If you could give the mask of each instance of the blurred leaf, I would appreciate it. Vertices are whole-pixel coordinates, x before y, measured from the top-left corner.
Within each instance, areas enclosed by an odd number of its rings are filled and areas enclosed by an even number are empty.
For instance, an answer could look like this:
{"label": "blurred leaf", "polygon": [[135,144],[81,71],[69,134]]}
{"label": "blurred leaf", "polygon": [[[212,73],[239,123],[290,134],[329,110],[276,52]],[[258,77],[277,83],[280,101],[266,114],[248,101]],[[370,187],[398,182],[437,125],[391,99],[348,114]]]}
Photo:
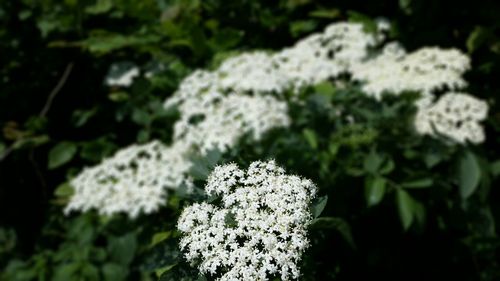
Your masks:
{"label": "blurred leaf", "polygon": [[97,0],[95,4],[90,6],[88,6],[85,8],[85,12],[89,14],[101,14],[110,11],[113,6],[113,4],[112,0]]}
{"label": "blurred leaf", "polygon": [[321,214],[326,206],[328,200],[328,196],[326,194],[325,196],[319,197],[315,199],[312,203],[312,206],[311,206],[313,218],[318,218]]}
{"label": "blurred leaf", "polygon": [[472,195],[477,188],[479,184],[481,173],[479,165],[475,155],[471,151],[467,150],[462,155],[459,160],[458,178],[459,184],[459,189],[461,197],[465,199]]}
{"label": "blurred leaf", "polygon": [[327,9],[329,10],[323,9],[325,10],[316,10],[309,13],[309,16],[319,18],[333,19],[338,18],[341,14],[341,12],[337,9]]}
{"label": "blurred leaf", "polygon": [[381,168],[379,172],[381,175],[385,175],[389,174],[394,170],[395,166],[395,164],[393,160],[392,159],[388,159],[385,163]]}
{"label": "blurred leaf", "polygon": [[421,179],[420,179],[404,182],[400,185],[403,186],[405,188],[427,188],[432,186],[433,184],[433,179],[431,178],[423,178]]}
{"label": "blurred leaf", "polygon": [[70,263],[55,268],[55,272],[52,281],[62,281],[73,280],[77,273],[80,268],[80,264],[78,263]]}
{"label": "blurred leaf", "polygon": [[469,53],[472,53],[482,46],[486,41],[490,34],[489,30],[481,26],[476,26],[467,39],[466,43],[467,49]]}
{"label": "blurred leaf", "polygon": [[82,143],[81,147],[80,156],[83,159],[88,160],[94,162],[98,162],[102,160],[106,157],[110,155],[118,147],[114,143],[107,139],[102,136],[101,138],[94,140]]}
{"label": "blurred leaf", "polygon": [[104,279],[104,281],[119,281],[126,280],[128,273],[128,268],[122,265],[114,263],[107,263],[102,267],[102,271]]}
{"label": "blurred leaf", "polygon": [[125,234],[127,235],[112,238],[108,247],[109,253],[112,260],[113,261],[123,266],[128,266],[134,257],[137,246],[136,235],[132,233]]}
{"label": "blurred leaf", "polygon": [[75,155],[77,151],[77,147],[74,143],[65,141],[66,142],[60,142],[49,151],[48,160],[48,168],[53,169],[57,168],[65,164],[71,160]]}
{"label": "blurred leaf", "polygon": [[160,277],[158,281],[206,281],[207,279],[203,276],[201,276],[199,272],[195,269],[190,267],[189,265],[182,263],[180,263],[163,273]]}
{"label": "blurred leaf", "polygon": [[411,226],[414,219],[414,208],[415,210],[414,203],[415,205],[413,198],[405,191],[401,189],[398,189],[397,192],[396,197],[396,201],[398,208],[400,218],[403,226],[405,230],[408,230],[410,226]]}
{"label": "blurred leaf", "polygon": [[166,231],[162,232],[159,232],[154,234],[152,238],[151,246],[154,246],[159,243],[163,241],[171,236],[171,231]]}
{"label": "blurred leaf", "polygon": [[399,6],[402,11],[406,14],[408,15],[412,14],[413,10],[412,9],[412,1],[414,0],[399,0]]}
{"label": "blurred leaf", "polygon": [[491,162],[490,170],[493,176],[494,177],[498,177],[500,174],[500,160],[498,160],[496,161],[492,163]]}
{"label": "blurred leaf", "polygon": [[74,194],[74,190],[72,186],[67,182],[60,185],[55,189],[54,194],[59,197],[69,197],[73,195]]}
{"label": "blurred leaf", "polygon": [[369,207],[374,206],[380,203],[382,200],[384,196],[386,188],[386,180],[382,177],[377,176],[375,177],[368,177],[365,182],[365,197],[367,204]]}
{"label": "blurred leaf", "polygon": [[376,150],[371,150],[369,154],[365,157],[363,164],[364,170],[372,174],[376,174],[378,171],[383,161],[383,159],[379,154],[374,151]]}
{"label": "blurred leaf", "polygon": [[318,148],[318,145],[316,133],[313,130],[309,129],[304,129],[303,132],[303,134],[307,141],[311,147],[311,148],[316,149]]}
{"label": "blurred leaf", "polygon": [[291,23],[290,26],[290,33],[291,33],[293,37],[297,37],[306,33],[309,33],[313,31],[317,26],[317,22],[313,20],[304,20],[300,21],[296,21]]}

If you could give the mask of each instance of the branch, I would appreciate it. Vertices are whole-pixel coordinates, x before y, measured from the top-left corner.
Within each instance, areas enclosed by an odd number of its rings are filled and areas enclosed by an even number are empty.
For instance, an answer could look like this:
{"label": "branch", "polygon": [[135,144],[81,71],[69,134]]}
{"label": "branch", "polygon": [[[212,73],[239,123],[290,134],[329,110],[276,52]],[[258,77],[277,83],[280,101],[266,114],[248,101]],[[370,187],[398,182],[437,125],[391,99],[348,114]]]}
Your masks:
{"label": "branch", "polygon": [[48,111],[49,111],[53,101],[56,96],[60,91],[66,82],[70,74],[73,67],[73,62],[72,62],[67,65],[67,66],[64,72],[56,86],[54,88],[49,95],[49,96],[44,106],[39,115],[41,117],[43,117],[47,115]]}

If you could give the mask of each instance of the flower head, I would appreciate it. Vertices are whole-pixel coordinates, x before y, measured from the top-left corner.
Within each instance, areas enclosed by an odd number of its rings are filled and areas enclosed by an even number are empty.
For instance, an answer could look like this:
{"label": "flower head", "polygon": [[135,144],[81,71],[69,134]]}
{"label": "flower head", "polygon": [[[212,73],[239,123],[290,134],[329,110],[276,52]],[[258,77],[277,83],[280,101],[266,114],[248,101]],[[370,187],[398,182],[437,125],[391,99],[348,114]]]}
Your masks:
{"label": "flower head", "polygon": [[221,204],[196,203],[183,210],[178,222],[178,228],[184,235],[180,242],[180,247],[184,251],[186,259],[198,267],[201,273],[222,276],[216,280],[267,280],[273,276],[280,276],[282,280],[297,279],[300,273],[298,263],[303,252],[309,245],[306,228],[311,219],[309,204],[315,196],[316,188],[312,181],[288,174],[273,161],[262,162],[258,161],[252,163],[246,172],[234,164],[216,167],[209,177],[205,189],[208,194],[221,197]]}

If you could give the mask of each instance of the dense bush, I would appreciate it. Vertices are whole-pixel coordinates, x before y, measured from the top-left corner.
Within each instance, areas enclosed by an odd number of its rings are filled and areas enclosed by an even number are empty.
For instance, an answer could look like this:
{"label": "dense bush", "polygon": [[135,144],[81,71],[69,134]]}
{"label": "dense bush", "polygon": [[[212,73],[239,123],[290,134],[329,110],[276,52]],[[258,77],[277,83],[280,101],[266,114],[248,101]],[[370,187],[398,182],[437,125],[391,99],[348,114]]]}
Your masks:
{"label": "dense bush", "polygon": [[[464,2],[411,0],[391,1],[317,1],[301,0],[273,1],[64,0],[25,0],[0,2],[0,50],[1,54],[0,118],[3,131],[0,141],[0,280],[213,280],[223,273],[203,275],[187,261],[178,244],[190,231],[176,229],[185,208],[197,203],[223,204],[223,193],[202,191],[215,164],[237,163],[244,171],[255,161],[272,159],[288,173],[311,179],[319,192],[311,203],[312,221],[307,226],[310,244],[298,264],[302,280],[355,280],[368,277],[411,280],[454,278],[460,280],[496,280],[500,279],[499,198],[500,155],[498,151],[500,123],[497,100],[500,72],[499,5],[496,1]],[[264,103],[255,101],[260,95],[255,85],[264,87],[269,75],[247,82],[249,69],[239,70],[241,54],[259,54],[265,58],[336,22],[360,23],[368,37],[381,33],[379,16],[391,23],[382,40],[370,47],[369,59],[376,59],[389,42],[397,41],[410,53],[425,47],[456,48],[471,58],[471,68],[462,76],[469,86],[453,84],[452,77],[442,83],[459,92],[466,92],[489,105],[488,118],[479,121],[486,134],[461,141],[451,130],[437,131],[437,122],[425,135],[414,128],[415,117],[423,110],[414,104],[423,94],[419,86],[377,98],[365,86],[370,79],[364,76],[385,71],[381,67],[356,80],[355,70],[319,79],[319,73],[302,86],[274,89]],[[196,86],[184,82],[197,68],[219,73],[232,58],[239,62],[220,73],[217,83],[227,75],[242,73],[241,80],[230,81],[213,102],[188,104],[179,95],[181,85]],[[120,205],[120,192],[107,192],[115,184],[127,189],[148,180],[147,188],[165,180],[171,188],[155,190],[158,201],[136,199]],[[101,179],[123,163],[133,171],[145,163],[141,177]],[[178,168],[177,157],[188,158],[187,179],[172,179],[171,167]],[[218,110],[231,89],[241,86],[243,94],[235,96],[227,112]],[[86,166],[105,168],[79,182]],[[94,179],[97,183],[90,194],[78,197],[78,185],[84,190]],[[99,201],[75,203],[76,198],[89,198],[98,193],[105,194]],[[224,218],[227,228],[237,227],[238,219],[229,215]],[[266,64],[252,56],[249,64],[258,69]],[[115,155],[126,155],[123,151],[138,153],[128,162]],[[213,128],[224,119],[241,123]],[[461,59],[458,55],[443,63],[447,68]],[[158,166],[146,166],[149,158],[160,158]],[[212,148],[208,139],[231,145]],[[424,76],[423,86],[440,77]],[[184,153],[183,142],[198,148]],[[174,127],[181,121],[193,130]],[[474,121],[470,119],[458,120],[457,126]],[[226,131],[234,131],[230,140],[224,139]],[[285,103],[287,115],[279,114]],[[441,88],[437,100],[447,92]],[[464,71],[455,70],[460,80]],[[266,126],[261,135],[255,130]]]}

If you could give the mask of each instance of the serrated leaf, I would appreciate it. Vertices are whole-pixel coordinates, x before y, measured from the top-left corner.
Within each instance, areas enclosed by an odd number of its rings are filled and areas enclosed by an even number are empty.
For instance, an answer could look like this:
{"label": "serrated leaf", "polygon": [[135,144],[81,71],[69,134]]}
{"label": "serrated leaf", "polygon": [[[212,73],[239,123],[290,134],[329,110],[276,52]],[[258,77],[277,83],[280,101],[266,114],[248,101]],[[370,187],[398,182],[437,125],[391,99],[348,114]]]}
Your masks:
{"label": "serrated leaf", "polygon": [[315,199],[312,204],[311,209],[313,217],[314,218],[316,218],[320,216],[326,206],[328,200],[328,196],[326,195]]}
{"label": "serrated leaf", "polygon": [[371,177],[366,179],[365,186],[365,197],[367,204],[369,207],[374,206],[380,203],[382,200],[384,196],[386,188],[386,181],[384,178],[380,177],[376,177],[372,178]]}
{"label": "serrated leaf", "polygon": [[462,198],[465,199],[472,195],[479,185],[481,173],[479,164],[477,160],[475,155],[471,152],[467,150],[461,157],[459,161],[459,173],[458,177],[459,181],[459,191]]}
{"label": "serrated leaf", "polygon": [[77,145],[71,142],[62,142],[60,143],[59,143],[55,146],[49,151],[48,160],[48,168],[50,169],[54,169],[59,167],[65,164],[71,160],[73,158],[77,151]]}

